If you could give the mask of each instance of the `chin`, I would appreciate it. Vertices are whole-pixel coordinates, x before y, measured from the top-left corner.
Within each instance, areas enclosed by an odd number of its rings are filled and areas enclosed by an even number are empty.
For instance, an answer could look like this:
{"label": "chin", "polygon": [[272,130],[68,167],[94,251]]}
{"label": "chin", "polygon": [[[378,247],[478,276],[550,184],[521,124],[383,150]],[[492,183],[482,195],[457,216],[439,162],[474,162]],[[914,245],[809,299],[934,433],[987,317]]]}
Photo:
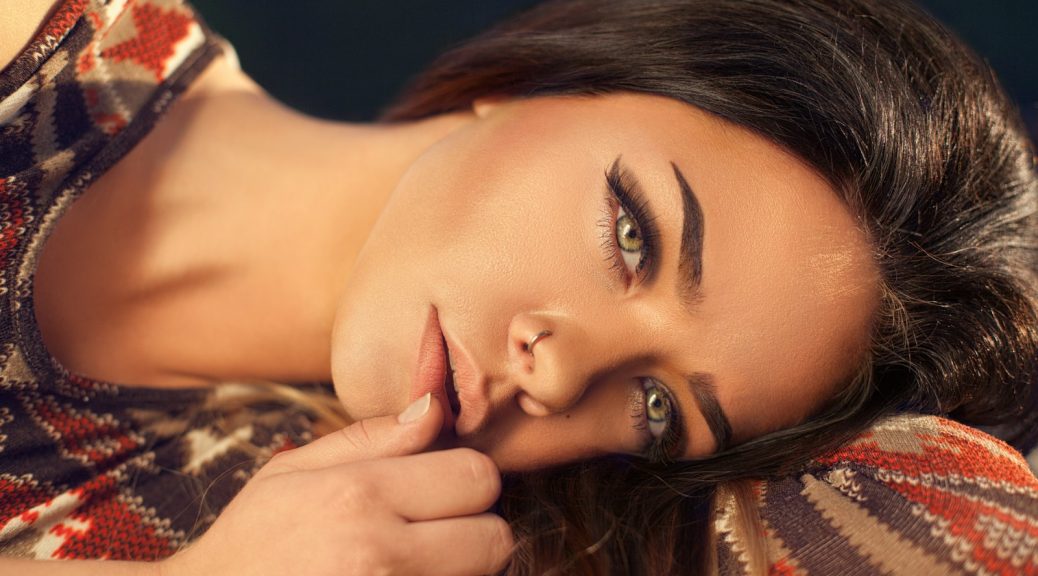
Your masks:
{"label": "chin", "polygon": [[355,421],[386,415],[394,412],[390,406],[374,398],[359,386],[341,384],[344,380],[336,378],[334,382],[335,393],[350,420]]}

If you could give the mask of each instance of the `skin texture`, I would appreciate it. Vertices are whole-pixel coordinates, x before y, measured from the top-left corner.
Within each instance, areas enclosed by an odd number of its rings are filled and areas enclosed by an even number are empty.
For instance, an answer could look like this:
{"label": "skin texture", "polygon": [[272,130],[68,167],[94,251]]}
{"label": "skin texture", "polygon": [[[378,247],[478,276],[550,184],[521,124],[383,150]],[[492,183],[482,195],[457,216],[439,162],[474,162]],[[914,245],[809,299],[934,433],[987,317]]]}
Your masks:
{"label": "skin texture", "polygon": [[[486,511],[499,496],[501,485],[498,469],[487,456],[466,448],[419,454],[434,440],[442,417],[437,404],[419,399],[408,417],[389,416],[361,421],[300,448],[279,453],[259,471],[198,542],[164,562],[165,576],[192,576],[202,574],[261,575],[305,572],[314,575],[355,574],[473,575],[497,573],[508,560],[514,541],[506,521]],[[272,531],[269,526],[283,524],[284,517],[307,518],[295,529]]]}
{"label": "skin texture", "polygon": [[[333,379],[345,408],[358,423],[270,461],[199,542],[161,566],[165,574],[273,573],[305,566],[312,573],[375,572],[482,574],[498,569],[511,551],[511,534],[501,518],[482,512],[497,498],[499,470],[528,469],[606,453],[637,452],[647,438],[634,414],[644,394],[638,377],[652,376],[668,386],[690,431],[685,457],[699,457],[717,449],[681,374],[709,371],[737,442],[794,422],[811,412],[852,369],[861,353],[878,290],[867,242],[828,184],[795,158],[758,137],[688,106],[658,97],[627,95],[476,103],[473,110],[400,126],[346,126],[307,119],[275,103],[238,71],[219,61],[134,150],[70,209],[45,247],[34,288],[37,316],[48,348],[71,372],[132,386],[212,386],[233,378],[277,381]],[[477,377],[462,398],[460,437],[442,433],[443,407],[432,401],[426,417],[402,425],[395,418],[411,401],[419,341],[433,305],[453,350]],[[607,247],[615,232],[604,174],[616,161],[639,182],[660,232],[658,268],[649,281],[618,275]],[[705,221],[701,291],[690,306],[677,296],[681,201],[671,163],[679,167],[698,197]],[[265,527],[288,511],[311,519],[303,529],[270,541]],[[521,346],[547,328],[533,358]],[[99,221],[119,230],[119,234],[94,234]],[[84,562],[82,574],[105,570]],[[486,553],[443,554],[445,548]]]}
{"label": "skin texture", "polygon": [[[229,380],[299,381],[332,379],[350,417],[360,419],[400,412],[411,399],[420,338],[432,305],[451,343],[451,355],[471,368],[456,439],[447,433],[439,446],[469,446],[487,453],[505,470],[526,469],[607,453],[637,453],[650,438],[644,430],[641,377],[653,377],[669,388],[689,433],[685,458],[707,455],[717,447],[682,375],[709,371],[737,442],[795,422],[813,411],[851,371],[862,351],[878,290],[867,242],[829,185],[787,152],[739,128],[678,102],[643,94],[479,102],[473,109],[402,126],[354,126],[315,121],[282,107],[223,61],[214,66],[142,143],[75,203],[46,244],[34,288],[40,329],[51,353],[72,372],[126,385],[167,387],[210,386]],[[619,277],[607,246],[614,238],[604,175],[618,158],[623,169],[638,180],[660,232],[658,270],[650,281]],[[671,163],[679,168],[698,197],[704,216],[703,283],[694,303],[686,307],[676,291],[682,204]],[[520,346],[545,328],[554,333],[537,344],[535,364]],[[94,235],[97,222],[110,222],[120,235]]]}
{"label": "skin texture", "polygon": [[5,64],[15,58],[24,48],[30,38],[34,36],[51,10],[53,5],[52,0],[8,0],[5,4],[5,8],[0,14],[0,59],[0,65]]}
{"label": "skin texture", "polygon": [[[443,417],[438,405],[425,398],[419,400],[404,414],[365,420],[327,435],[303,447],[277,454],[257,473],[200,539],[161,562],[127,562],[78,560],[74,563],[0,558],[0,569],[6,574],[75,576],[104,575],[131,576],[263,575],[304,573],[316,576],[350,574],[389,574],[463,576],[496,573],[508,562],[514,543],[510,528],[502,518],[486,511],[500,494],[500,475],[492,459],[465,448],[424,453],[435,439]],[[285,524],[285,517],[307,518],[306,522]]]}
{"label": "skin texture", "polygon": [[281,105],[225,60],[217,60],[141,142],[73,204],[44,246],[34,285],[35,312],[49,352],[71,372],[128,386],[169,387],[206,387],[230,380],[254,380],[285,383],[330,379],[330,333],[338,299],[357,254],[402,173],[419,154],[472,115],[444,116],[399,127],[348,125],[311,119]]}
{"label": "skin texture", "polygon": [[[430,305],[436,308],[453,357],[467,359],[474,382],[461,395],[460,444],[486,452],[504,469],[525,469],[609,453],[637,453],[645,437],[635,416],[643,376],[666,384],[684,416],[690,439],[683,457],[700,457],[717,449],[682,374],[713,372],[717,396],[738,442],[801,420],[833,393],[834,385],[850,374],[865,345],[869,319],[876,305],[877,281],[865,238],[830,186],[801,162],[763,139],[684,104],[653,96],[620,94],[593,98],[564,97],[476,104],[474,120],[428,149],[403,175],[362,250],[338,308],[332,339],[332,371],[338,394],[352,417],[365,418],[403,409],[409,399],[422,331]],[[661,250],[652,282],[618,277],[603,242],[611,241],[613,215],[607,211],[605,174],[616,159],[639,181],[659,229]],[[694,302],[686,306],[677,289],[682,203],[671,162],[681,170],[701,204],[705,222],[701,289]],[[521,347],[542,329],[553,333],[537,344],[535,361]],[[467,421],[465,412],[488,416]]]}

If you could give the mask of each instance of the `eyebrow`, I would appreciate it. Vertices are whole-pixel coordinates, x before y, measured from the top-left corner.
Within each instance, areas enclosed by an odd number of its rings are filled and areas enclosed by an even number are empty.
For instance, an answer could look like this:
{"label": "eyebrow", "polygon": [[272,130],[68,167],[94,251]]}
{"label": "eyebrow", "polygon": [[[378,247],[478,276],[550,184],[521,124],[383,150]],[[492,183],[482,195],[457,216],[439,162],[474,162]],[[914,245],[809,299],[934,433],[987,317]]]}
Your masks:
{"label": "eyebrow", "polygon": [[[684,176],[673,160],[671,163],[682,197],[683,219],[678,268],[680,277],[678,290],[681,300],[687,309],[699,301],[701,295],[699,291],[702,277],[702,253],[704,220],[702,211],[697,198]],[[696,402],[697,408],[707,424],[715,440],[717,453],[727,448],[732,435],[731,425],[717,398],[713,374],[697,372],[685,376],[686,382]],[[618,170],[619,158],[614,163],[612,170]],[[687,436],[682,443],[687,445]]]}
{"label": "eyebrow", "polygon": [[682,173],[675,163],[671,162],[682,197],[683,219],[678,268],[680,280],[678,292],[687,309],[699,299],[699,290],[702,278],[702,254],[704,223],[703,214],[698,199]]}
{"label": "eyebrow", "polygon": [[713,435],[716,443],[716,451],[720,452],[727,448],[731,439],[732,431],[730,423],[719,403],[716,394],[716,388],[712,374],[697,372],[685,377],[692,394],[696,400],[697,406]]}
{"label": "eyebrow", "polygon": [[[683,219],[678,268],[680,277],[678,291],[686,308],[690,307],[699,300],[702,277],[702,252],[704,232],[704,219],[702,209],[694,192],[676,163],[670,162],[682,196]],[[731,439],[732,432],[730,423],[717,398],[713,375],[708,373],[694,373],[686,377],[687,384],[696,400],[697,406],[713,435],[718,453],[727,448]]]}

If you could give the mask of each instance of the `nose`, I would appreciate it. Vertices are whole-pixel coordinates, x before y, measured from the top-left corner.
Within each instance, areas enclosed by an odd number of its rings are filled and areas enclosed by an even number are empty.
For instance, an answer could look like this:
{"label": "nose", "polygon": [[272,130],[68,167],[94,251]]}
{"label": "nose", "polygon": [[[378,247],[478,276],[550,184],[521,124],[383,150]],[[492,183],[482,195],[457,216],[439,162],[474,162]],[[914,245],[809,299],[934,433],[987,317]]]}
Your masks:
{"label": "nose", "polygon": [[532,416],[544,416],[565,411],[579,401],[592,377],[593,370],[590,361],[594,353],[586,348],[587,342],[578,326],[557,316],[524,313],[515,316],[509,327],[509,358],[512,365],[511,373],[518,386],[516,400],[523,411]]}

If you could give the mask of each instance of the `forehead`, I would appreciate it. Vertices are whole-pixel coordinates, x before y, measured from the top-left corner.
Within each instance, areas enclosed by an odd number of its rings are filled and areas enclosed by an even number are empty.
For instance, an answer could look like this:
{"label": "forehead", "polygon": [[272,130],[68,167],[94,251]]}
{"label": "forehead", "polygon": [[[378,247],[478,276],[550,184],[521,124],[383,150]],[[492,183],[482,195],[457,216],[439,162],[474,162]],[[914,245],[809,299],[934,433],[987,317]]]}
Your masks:
{"label": "forehead", "polygon": [[572,123],[588,148],[606,156],[619,154],[644,186],[656,211],[665,246],[660,286],[676,286],[682,204],[671,162],[681,170],[699,200],[704,219],[702,295],[690,309],[680,305],[673,291],[658,298],[657,340],[677,370],[714,373],[718,397],[739,440],[792,424],[806,416],[833,393],[832,386],[849,376],[867,344],[868,327],[878,301],[878,277],[867,238],[830,184],[808,165],[782,148],[749,131],[686,104],[655,96],[625,94],[549,104],[540,119]]}
{"label": "forehead", "polygon": [[831,185],[806,164],[783,149],[747,131],[706,116],[690,130],[691,138],[669,144],[685,149],[681,161],[700,200],[706,224],[704,237],[702,301],[694,316],[700,350],[692,352],[703,370],[717,373],[720,402],[727,407],[737,437],[755,436],[802,420],[832,393],[832,386],[848,377],[864,352],[869,325],[878,301],[878,278],[867,239]]}

